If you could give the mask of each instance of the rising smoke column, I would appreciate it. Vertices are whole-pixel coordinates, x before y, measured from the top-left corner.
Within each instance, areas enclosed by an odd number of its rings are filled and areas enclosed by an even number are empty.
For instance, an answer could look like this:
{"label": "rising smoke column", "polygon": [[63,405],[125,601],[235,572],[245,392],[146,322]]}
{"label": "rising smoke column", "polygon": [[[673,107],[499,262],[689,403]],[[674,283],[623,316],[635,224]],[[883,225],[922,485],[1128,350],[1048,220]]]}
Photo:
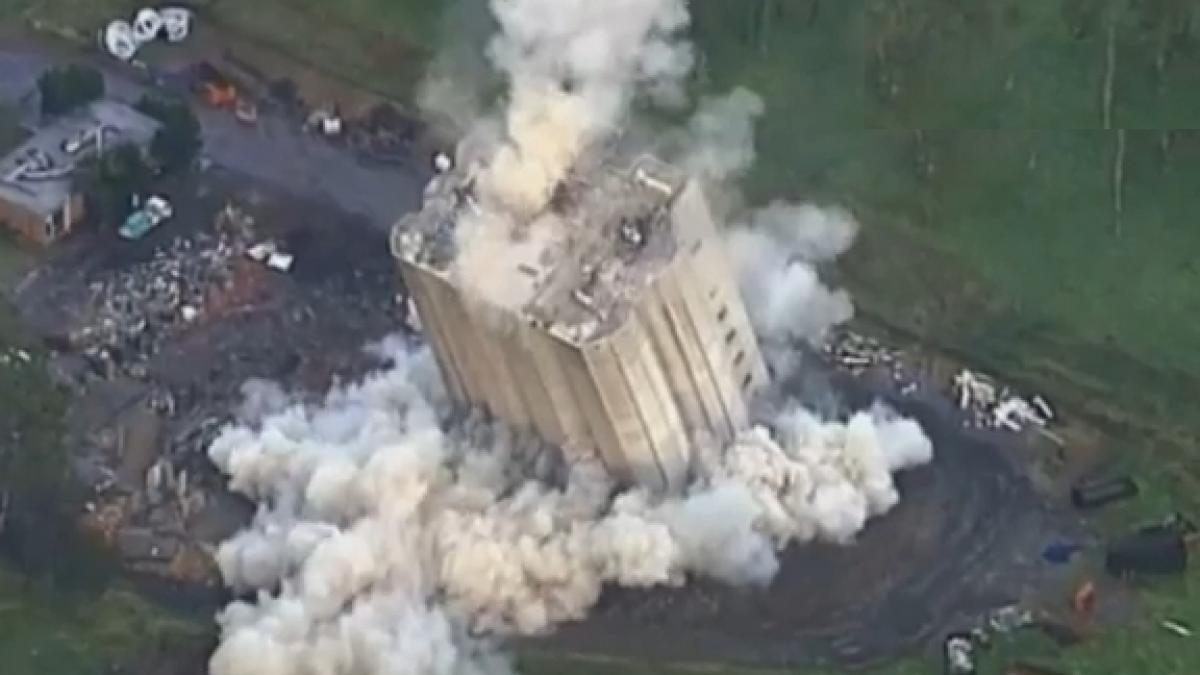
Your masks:
{"label": "rising smoke column", "polygon": [[718,214],[733,221],[724,234],[743,296],[755,299],[746,306],[765,354],[782,377],[793,364],[787,355],[798,340],[817,346],[833,327],[849,321],[855,312],[848,292],[829,288],[821,279],[817,268],[849,251],[860,229],[852,214],[841,208],[777,201],[746,213],[734,185],[752,167],[755,157],[754,123],[766,112],[763,100],[755,93],[739,86],[725,96],[704,99],[685,128],[670,135],[663,144],[666,153],[706,184],[708,196]]}
{"label": "rising smoke column", "polygon": [[508,95],[502,119],[502,141],[492,151],[480,184],[485,197],[522,214],[532,213],[546,204],[556,183],[588,148],[622,128],[634,97],[643,96],[655,103],[676,104],[683,100],[683,81],[694,63],[690,44],[679,37],[690,22],[685,0],[491,0],[490,5],[500,29],[488,48],[489,57],[508,82]]}

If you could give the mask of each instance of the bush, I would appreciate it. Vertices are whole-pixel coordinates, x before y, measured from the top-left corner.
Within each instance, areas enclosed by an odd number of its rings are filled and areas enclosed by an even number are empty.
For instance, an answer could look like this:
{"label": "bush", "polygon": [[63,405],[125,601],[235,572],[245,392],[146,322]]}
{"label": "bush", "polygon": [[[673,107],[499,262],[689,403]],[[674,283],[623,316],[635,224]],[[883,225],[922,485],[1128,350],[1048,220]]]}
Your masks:
{"label": "bush", "polygon": [[172,172],[188,168],[202,145],[200,124],[188,104],[183,101],[146,96],[138,102],[137,109],[147,115],[159,121],[162,125],[152,141],[150,151],[153,158],[165,171]]}
{"label": "bush", "polygon": [[57,116],[73,111],[102,97],[105,92],[105,83],[102,74],[93,67],[69,64],[68,66],[50,68],[42,74],[38,81],[38,86],[41,102],[41,113],[46,116]]}
{"label": "bush", "polygon": [[122,144],[111,149],[88,166],[84,174],[84,192],[88,201],[87,211],[91,213],[95,222],[117,228],[132,211],[132,197],[148,191],[153,178],[153,173],[143,156],[141,149],[133,144]]}

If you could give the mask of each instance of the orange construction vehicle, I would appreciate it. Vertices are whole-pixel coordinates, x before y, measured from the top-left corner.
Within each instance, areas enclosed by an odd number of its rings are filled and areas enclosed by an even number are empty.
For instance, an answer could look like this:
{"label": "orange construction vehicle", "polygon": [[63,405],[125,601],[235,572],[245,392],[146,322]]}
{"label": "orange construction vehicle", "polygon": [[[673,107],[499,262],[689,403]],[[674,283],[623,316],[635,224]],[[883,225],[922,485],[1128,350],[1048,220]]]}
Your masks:
{"label": "orange construction vehicle", "polygon": [[236,104],[237,98],[237,89],[231,84],[222,82],[210,81],[202,84],[200,92],[203,99],[207,104],[215,108],[231,108]]}

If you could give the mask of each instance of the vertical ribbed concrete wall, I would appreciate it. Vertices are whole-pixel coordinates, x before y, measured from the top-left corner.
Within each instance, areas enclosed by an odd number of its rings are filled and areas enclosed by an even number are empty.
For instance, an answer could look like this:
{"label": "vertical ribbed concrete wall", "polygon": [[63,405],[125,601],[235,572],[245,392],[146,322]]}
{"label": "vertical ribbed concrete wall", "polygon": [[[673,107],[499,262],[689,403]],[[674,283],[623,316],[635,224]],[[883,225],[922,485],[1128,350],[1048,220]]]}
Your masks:
{"label": "vertical ribbed concrete wall", "polygon": [[742,300],[701,190],[691,182],[674,199],[671,216],[679,246],[675,258],[640,294],[622,327],[596,340],[576,345],[532,324],[514,320],[502,327],[471,307],[443,274],[400,260],[401,272],[453,398],[484,409],[514,427],[531,430],[570,453],[596,450],[610,472],[622,481],[660,490],[681,490],[688,478],[695,441],[725,442],[747,424],[746,398],[767,376]]}

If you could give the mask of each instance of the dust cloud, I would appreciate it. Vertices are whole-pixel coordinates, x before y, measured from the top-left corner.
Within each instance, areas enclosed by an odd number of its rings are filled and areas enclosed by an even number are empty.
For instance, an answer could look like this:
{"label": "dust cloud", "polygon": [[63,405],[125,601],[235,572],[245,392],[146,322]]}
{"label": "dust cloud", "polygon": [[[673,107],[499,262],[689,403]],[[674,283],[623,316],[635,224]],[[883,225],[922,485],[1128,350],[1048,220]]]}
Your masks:
{"label": "dust cloud", "polygon": [[[260,505],[250,526],[220,546],[216,559],[226,583],[243,597],[220,613],[221,640],[209,664],[212,675],[497,675],[513,671],[501,643],[507,635],[535,635],[586,616],[607,584],[631,587],[679,586],[698,576],[736,584],[768,584],[779,568],[778,551],[790,544],[818,540],[849,543],[868,521],[898,503],[893,473],[929,460],[933,449],[917,424],[878,406],[836,421],[822,418],[793,400],[776,401],[770,423],[747,430],[727,447],[697,447],[693,482],[683,494],[661,495],[614,485],[596,460],[585,457],[564,465],[561,453],[478,418],[462,419],[450,406],[429,350],[422,345],[394,337],[370,349],[387,363],[360,382],[335,388],[318,403],[299,402],[269,383],[249,383],[239,419],[216,438],[208,453],[234,489]],[[483,213],[533,213],[545,204],[555,183],[592,148],[619,133],[636,98],[677,106],[693,60],[691,47],[682,37],[689,21],[684,0],[491,0],[496,32],[486,54],[508,87],[502,110],[476,120],[458,154],[478,162]],[[728,243],[760,339],[782,347],[798,340],[814,341],[853,312],[848,294],[824,286],[817,269],[850,247],[858,227],[848,213],[782,202],[748,212],[729,201]],[[765,109],[759,96],[740,88],[726,97],[702,102],[693,120],[675,135],[676,160],[715,189],[738,178],[753,163],[753,122]],[[472,228],[495,240],[486,217]],[[433,85],[426,99],[440,100]]]}

